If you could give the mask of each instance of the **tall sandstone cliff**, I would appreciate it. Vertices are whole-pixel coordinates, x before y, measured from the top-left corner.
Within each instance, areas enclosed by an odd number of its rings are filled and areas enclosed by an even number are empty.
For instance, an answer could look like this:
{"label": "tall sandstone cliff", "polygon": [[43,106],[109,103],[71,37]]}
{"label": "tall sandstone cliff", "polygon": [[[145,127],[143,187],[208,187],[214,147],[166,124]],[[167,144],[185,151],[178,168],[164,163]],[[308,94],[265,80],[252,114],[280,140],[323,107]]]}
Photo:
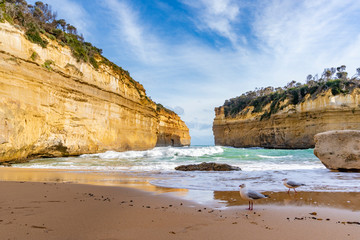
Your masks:
{"label": "tall sandstone cliff", "polygon": [[28,41],[21,30],[7,23],[0,23],[0,162],[21,161],[36,157],[66,156],[100,152],[108,150],[122,151],[129,150],[142,150],[164,145],[182,146],[190,144],[189,130],[179,116],[172,112],[158,106],[147,97],[143,86],[131,79],[127,73],[116,72],[108,66],[103,64],[96,70],[89,64],[76,61],[69,48],[49,39],[49,45],[45,48]]}
{"label": "tall sandstone cliff", "polygon": [[360,90],[357,88],[347,95],[341,94],[334,96],[330,90],[318,95],[314,100],[310,96],[306,96],[304,101],[296,105],[287,105],[286,102],[281,103],[286,107],[269,117],[262,120],[261,115],[270,108],[271,103],[264,107],[263,112],[252,113],[253,106],[248,107],[243,110],[234,117],[229,116],[225,117],[223,106],[215,109],[216,116],[213,125],[213,129],[216,145],[239,147],[254,147],[275,148],[294,149],[313,148],[315,144],[313,139],[315,134],[331,130],[360,129]]}

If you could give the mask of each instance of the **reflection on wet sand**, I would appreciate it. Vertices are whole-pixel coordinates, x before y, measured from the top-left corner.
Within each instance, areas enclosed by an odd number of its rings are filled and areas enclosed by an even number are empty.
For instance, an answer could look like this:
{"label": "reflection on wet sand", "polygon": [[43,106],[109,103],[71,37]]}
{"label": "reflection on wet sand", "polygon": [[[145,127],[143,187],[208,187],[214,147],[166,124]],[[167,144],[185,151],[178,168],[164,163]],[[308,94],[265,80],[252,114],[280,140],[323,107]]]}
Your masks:
{"label": "reflection on wet sand", "polygon": [[44,169],[15,168],[10,168],[0,167],[0,181],[17,181],[40,182],[62,182],[84,184],[108,186],[117,186],[128,187],[156,193],[161,193],[176,192],[176,195],[180,196],[186,194],[187,190],[185,189],[177,189],[158,187],[151,184],[148,182],[153,178],[137,176],[135,177],[117,172],[87,171]]}
{"label": "reflection on wet sand", "polygon": [[[283,192],[263,192],[271,198],[258,200],[255,204],[272,204],[276,205],[309,206],[322,206],[340,208],[355,210],[360,210],[360,192],[304,192],[292,193],[288,194],[286,190]],[[241,199],[238,191],[214,191],[214,199],[222,202],[228,206],[232,206],[245,205],[249,203],[245,200]]]}
{"label": "reflection on wet sand", "polygon": [[[18,181],[41,182],[63,182],[85,184],[108,186],[116,186],[129,187],[159,194],[168,193],[171,195],[184,198],[201,203],[206,203],[212,205],[224,204],[226,206],[233,206],[246,205],[249,203],[241,198],[238,191],[202,191],[182,189],[169,188],[154,186],[149,182],[154,179],[147,177],[143,177],[138,175],[134,176],[127,174],[116,172],[59,170],[51,169],[38,169],[16,168],[10,168],[0,167],[0,181]],[[271,198],[258,200],[255,204],[287,205],[298,206],[322,206],[340,208],[355,210],[360,210],[360,192],[299,192],[296,194],[292,192],[289,195],[284,188],[284,192],[263,192]]]}

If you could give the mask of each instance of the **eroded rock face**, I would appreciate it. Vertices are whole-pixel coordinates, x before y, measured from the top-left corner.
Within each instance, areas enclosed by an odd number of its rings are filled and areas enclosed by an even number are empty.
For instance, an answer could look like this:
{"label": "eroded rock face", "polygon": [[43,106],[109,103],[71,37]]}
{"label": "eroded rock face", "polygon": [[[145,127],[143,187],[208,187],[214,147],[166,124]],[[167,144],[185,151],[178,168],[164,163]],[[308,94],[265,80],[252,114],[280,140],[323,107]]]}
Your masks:
{"label": "eroded rock face", "polygon": [[322,133],[317,134],[314,138],[315,142],[315,146],[314,153],[321,161],[327,168],[334,170],[347,171],[356,170],[356,171],[360,170],[360,131],[356,130],[343,130],[341,131],[330,131]]}
{"label": "eroded rock face", "polygon": [[241,168],[234,166],[229,165],[227,164],[209,163],[204,162],[200,164],[183,165],[176,167],[175,170],[184,171],[240,171],[241,169]]}
{"label": "eroded rock face", "polygon": [[[270,119],[261,119],[262,112],[256,113],[252,113],[253,107],[248,107],[235,117],[225,116],[223,107],[216,108],[215,111],[216,116],[213,123],[213,129],[216,145],[239,147],[261,147],[268,148],[301,149],[312,148],[315,146],[314,137],[317,133],[334,130],[360,129],[360,89],[354,89],[354,91],[346,95],[341,94],[333,96],[330,90],[314,99],[308,98],[300,104],[287,106],[275,114],[271,115]],[[264,112],[270,108],[271,103],[264,107]]]}
{"label": "eroded rock face", "polygon": [[108,150],[122,151],[129,150],[143,150],[152,148],[157,145],[165,145],[182,146],[190,144],[189,130],[179,116],[174,113],[157,108],[155,103],[148,98],[142,85],[132,80],[128,74],[116,72],[106,65],[101,65],[96,71],[90,64],[79,62],[73,57],[70,49],[48,39],[50,43],[46,49],[28,41],[24,36],[23,32],[7,23],[0,23],[0,162],[21,161],[36,157],[51,157],[66,156],[100,152]]}

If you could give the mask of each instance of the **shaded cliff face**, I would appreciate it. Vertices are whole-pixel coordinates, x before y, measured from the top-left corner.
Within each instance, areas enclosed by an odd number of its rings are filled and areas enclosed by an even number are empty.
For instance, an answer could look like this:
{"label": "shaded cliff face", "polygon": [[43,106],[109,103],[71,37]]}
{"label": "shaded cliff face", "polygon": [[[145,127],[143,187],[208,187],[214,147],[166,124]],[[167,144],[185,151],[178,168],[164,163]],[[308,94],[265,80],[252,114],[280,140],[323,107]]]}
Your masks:
{"label": "shaded cliff face", "polygon": [[190,140],[189,131],[186,127],[186,132],[184,129],[184,124],[180,117],[174,113],[166,111],[163,108],[159,113],[159,121],[158,128],[157,141],[156,146],[160,147],[165,146],[185,146],[190,145]]}
{"label": "shaded cliff face", "polygon": [[333,130],[360,129],[360,90],[357,88],[350,93],[345,95],[341,94],[334,96],[330,90],[320,95],[313,99],[308,95],[303,102],[296,105],[288,105],[286,101],[280,103],[280,107],[285,106],[283,109],[265,119],[260,117],[270,108],[271,103],[264,107],[263,111],[256,113],[252,113],[253,107],[247,107],[234,117],[230,116],[225,117],[224,108],[220,107],[215,109],[216,116],[213,125],[213,129],[216,145],[239,147],[254,147],[299,149],[302,148],[313,148],[315,144],[314,141],[314,135],[318,133]]}
{"label": "shaded cliff face", "polygon": [[168,145],[181,146],[190,144],[189,131],[184,122],[174,113],[156,110],[156,104],[148,98],[142,85],[132,80],[128,75],[113,71],[109,66],[101,65],[97,71],[89,64],[78,62],[72,56],[71,50],[51,41],[47,48],[43,48],[28,41],[24,36],[23,32],[6,23],[0,23],[0,162],[7,161],[17,161],[41,156],[46,157],[75,155],[113,150],[119,151],[130,150],[142,150],[152,148],[157,145]]}

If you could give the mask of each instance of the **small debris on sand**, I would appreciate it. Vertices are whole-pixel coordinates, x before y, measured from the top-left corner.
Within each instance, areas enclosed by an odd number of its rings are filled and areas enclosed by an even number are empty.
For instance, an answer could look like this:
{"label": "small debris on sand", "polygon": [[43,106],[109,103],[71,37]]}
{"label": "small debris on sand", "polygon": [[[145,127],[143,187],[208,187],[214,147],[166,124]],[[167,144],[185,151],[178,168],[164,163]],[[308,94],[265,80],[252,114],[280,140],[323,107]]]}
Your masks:
{"label": "small debris on sand", "polygon": [[352,222],[349,221],[345,223],[349,224],[353,224],[360,225],[360,222],[354,222],[356,221]]}

